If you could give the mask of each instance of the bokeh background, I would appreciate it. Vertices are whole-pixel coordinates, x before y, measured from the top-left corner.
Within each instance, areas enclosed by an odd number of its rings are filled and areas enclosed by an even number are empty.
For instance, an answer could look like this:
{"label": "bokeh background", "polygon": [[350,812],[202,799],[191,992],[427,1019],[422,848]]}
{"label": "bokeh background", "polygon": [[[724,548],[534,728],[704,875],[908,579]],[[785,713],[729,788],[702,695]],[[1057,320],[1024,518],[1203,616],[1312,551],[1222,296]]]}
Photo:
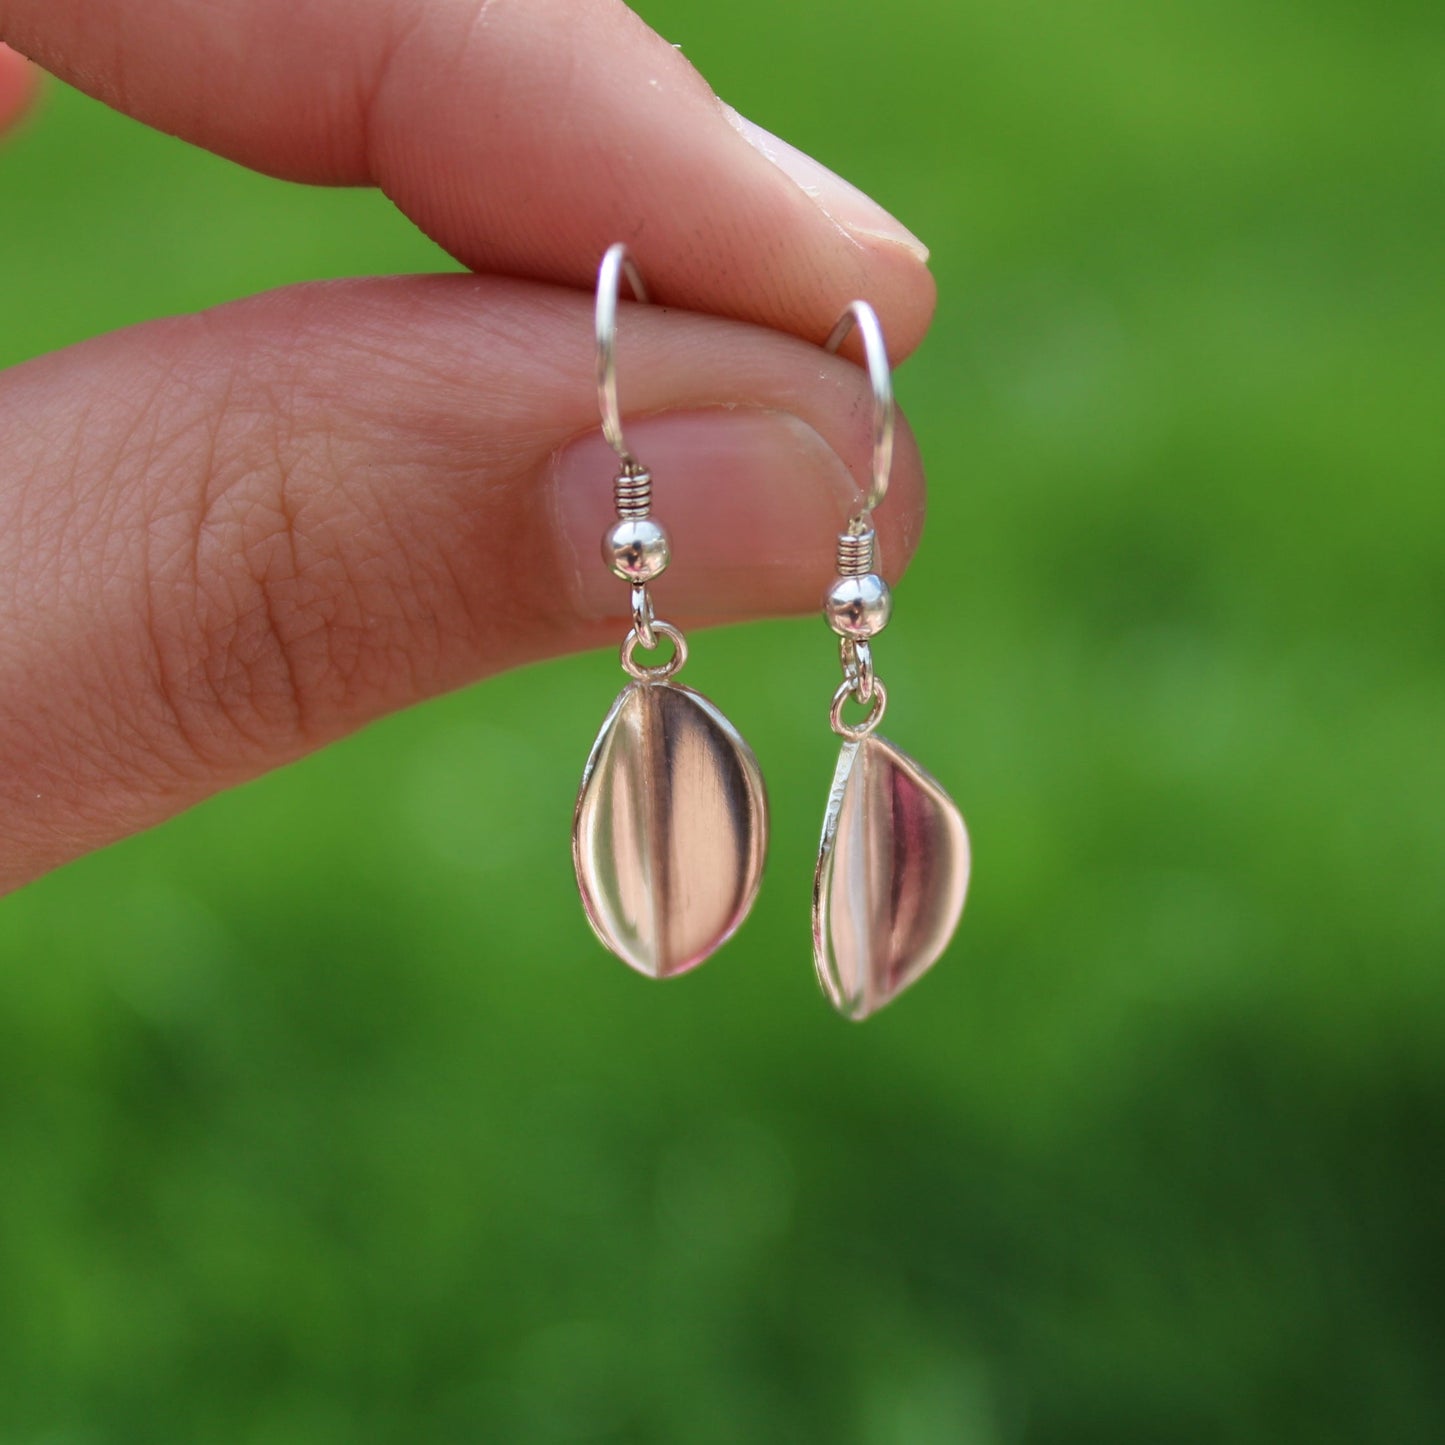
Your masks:
{"label": "bokeh background", "polygon": [[[931,528],[887,639],[892,734],[947,782],[969,815],[978,859],[966,924],[944,961],[902,1003],[860,1029],[833,1018],[813,984],[806,916],[818,817],[836,751],[823,714],[836,663],[816,619],[711,636],[707,676],[773,777],[776,835],[764,896],[743,936],[694,977],[650,987],[597,949],[574,898],[566,836],[579,767],[619,679],[610,652],[529,670],[426,706],[41,883],[0,906],[0,1439],[6,1445],[837,1441],[839,1445],[1432,1444],[1445,1439],[1445,886],[1445,10],[1431,0],[1035,3],[649,0],[642,13],[689,52],[726,99],[876,193],[932,245],[942,298],[935,333],[898,382],[932,472]],[[0,361],[13,362],[105,329],[303,278],[449,264],[375,195],[288,188],[194,152],[53,86],[40,118],[0,154]]]}

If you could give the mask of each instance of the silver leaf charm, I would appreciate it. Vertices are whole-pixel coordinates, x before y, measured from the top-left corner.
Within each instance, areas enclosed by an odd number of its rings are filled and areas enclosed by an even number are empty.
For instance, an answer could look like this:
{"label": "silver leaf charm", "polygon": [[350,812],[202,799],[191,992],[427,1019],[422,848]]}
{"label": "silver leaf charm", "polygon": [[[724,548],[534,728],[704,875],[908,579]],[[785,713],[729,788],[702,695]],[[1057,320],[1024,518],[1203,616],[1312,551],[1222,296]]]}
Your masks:
{"label": "silver leaf charm", "polygon": [[760,884],[768,833],[767,802],[760,771],[748,745],[713,703],[693,690],[668,682],[637,681],[624,688],[609,712],[587,762],[574,816],[573,851],[577,878],[587,916],[602,943],[639,972],[657,979],[677,975],[701,962],[737,929],[751,906]]}
{"label": "silver leaf charm", "polygon": [[860,1021],[892,1000],[935,962],[948,943],[962,914],[969,876],[970,848],[963,818],[940,784],[887,740],[872,734],[842,747],[828,803],[815,878],[813,909],[814,954],[819,980],[830,1001],[845,1016]]}

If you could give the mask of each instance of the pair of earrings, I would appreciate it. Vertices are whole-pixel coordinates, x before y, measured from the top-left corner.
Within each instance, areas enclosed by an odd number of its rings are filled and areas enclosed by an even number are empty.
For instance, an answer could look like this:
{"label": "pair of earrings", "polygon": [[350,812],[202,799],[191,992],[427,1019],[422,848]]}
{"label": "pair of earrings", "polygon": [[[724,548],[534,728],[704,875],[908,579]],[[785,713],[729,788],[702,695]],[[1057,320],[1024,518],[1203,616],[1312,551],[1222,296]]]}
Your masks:
{"label": "pair of earrings", "polygon": [[[624,276],[639,302],[648,296],[624,245],[616,244],[602,258],[596,300],[597,387],[604,435],[622,462],[613,487],[618,520],[602,538],[602,559],[631,589],[632,626],[621,645],[621,665],[631,680],[614,702],[588,758],[575,811],[572,852],[584,909],[601,942],[635,969],[651,977],[671,977],[701,962],[740,927],[758,892],[767,845],[769,805],[754,753],[724,715],[704,696],[674,681],[689,655],[682,631],[655,615],[648,586],[671,561],[667,534],[651,515],[652,477],[626,447],[618,404],[615,348],[618,296]],[[971,856],[963,818],[940,784],[877,732],[889,697],[873,666],[871,641],[889,622],[892,596],[875,569],[876,539],[871,516],[887,492],[894,440],[894,410],[889,363],[878,317],[865,301],[850,304],[825,346],[834,352],[856,324],[863,342],[875,405],[871,484],[866,499],[836,539],[837,576],[824,601],[824,616],[839,639],[843,676],[828,713],[832,728],[844,741],[828,797],[813,890],[813,949],[819,982],[830,1001],[847,1017],[861,1020],[887,1003],[931,966],[946,947],[963,909]],[[654,666],[637,661],[666,638],[673,656]],[[860,722],[845,722],[844,707],[851,699],[867,709]]]}

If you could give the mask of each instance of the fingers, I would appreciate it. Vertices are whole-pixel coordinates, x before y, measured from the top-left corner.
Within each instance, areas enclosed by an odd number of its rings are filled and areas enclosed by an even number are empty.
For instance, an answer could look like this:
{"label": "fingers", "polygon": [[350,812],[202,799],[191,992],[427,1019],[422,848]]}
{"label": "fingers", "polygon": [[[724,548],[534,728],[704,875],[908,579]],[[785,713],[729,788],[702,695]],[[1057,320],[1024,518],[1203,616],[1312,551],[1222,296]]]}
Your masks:
{"label": "fingers", "polygon": [[59,75],[139,118],[270,173],[304,181],[380,185],[421,227],[472,269],[588,287],[603,249],[617,239],[631,242],[657,299],[681,307],[748,320],[820,341],[848,301],[862,295],[876,305],[898,358],[913,349],[928,324],[935,294],[921,245],[882,209],[816,163],[730,113],[682,55],[617,0],[368,0],[305,4],[278,0],[0,0],[0,34]]}
{"label": "fingers", "polygon": [[33,98],[34,88],[34,73],[32,68],[19,54],[0,43],[0,134],[8,129],[19,117]]}
{"label": "fingers", "polygon": [[[8,439],[0,490],[0,885],[13,886],[70,857],[154,822],[223,787],[282,763],[384,712],[528,659],[621,640],[628,589],[603,571],[598,548],[611,514],[612,455],[596,432],[588,297],[534,284],[455,276],[300,287],[196,317],[152,323],[19,368],[0,378],[0,434]],[[683,624],[816,608],[832,566],[833,538],[866,480],[872,425],[867,381],[859,369],[793,338],[738,323],[628,304],[621,315],[619,364],[629,443],[656,475],[655,514],[672,535],[674,564],[656,585],[658,612]],[[905,427],[882,525],[884,554],[897,567],[910,552],[922,518],[919,461]]]}

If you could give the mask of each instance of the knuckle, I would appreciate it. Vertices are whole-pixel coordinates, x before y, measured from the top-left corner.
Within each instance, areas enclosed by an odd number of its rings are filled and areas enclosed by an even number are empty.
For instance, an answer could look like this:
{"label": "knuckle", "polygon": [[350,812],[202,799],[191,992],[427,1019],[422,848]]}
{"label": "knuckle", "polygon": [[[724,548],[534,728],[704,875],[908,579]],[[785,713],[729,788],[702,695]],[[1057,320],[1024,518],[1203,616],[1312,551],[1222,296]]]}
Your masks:
{"label": "knuckle", "polygon": [[157,683],[177,731],[190,751],[207,760],[298,754],[326,739],[366,707],[398,666],[414,669],[427,652],[427,633],[416,626],[398,541],[372,512],[362,488],[348,487],[335,439],[322,429],[304,433],[268,407],[245,414],[233,402],[211,418],[204,483],[188,505],[152,523],[149,567],[150,629]]}

